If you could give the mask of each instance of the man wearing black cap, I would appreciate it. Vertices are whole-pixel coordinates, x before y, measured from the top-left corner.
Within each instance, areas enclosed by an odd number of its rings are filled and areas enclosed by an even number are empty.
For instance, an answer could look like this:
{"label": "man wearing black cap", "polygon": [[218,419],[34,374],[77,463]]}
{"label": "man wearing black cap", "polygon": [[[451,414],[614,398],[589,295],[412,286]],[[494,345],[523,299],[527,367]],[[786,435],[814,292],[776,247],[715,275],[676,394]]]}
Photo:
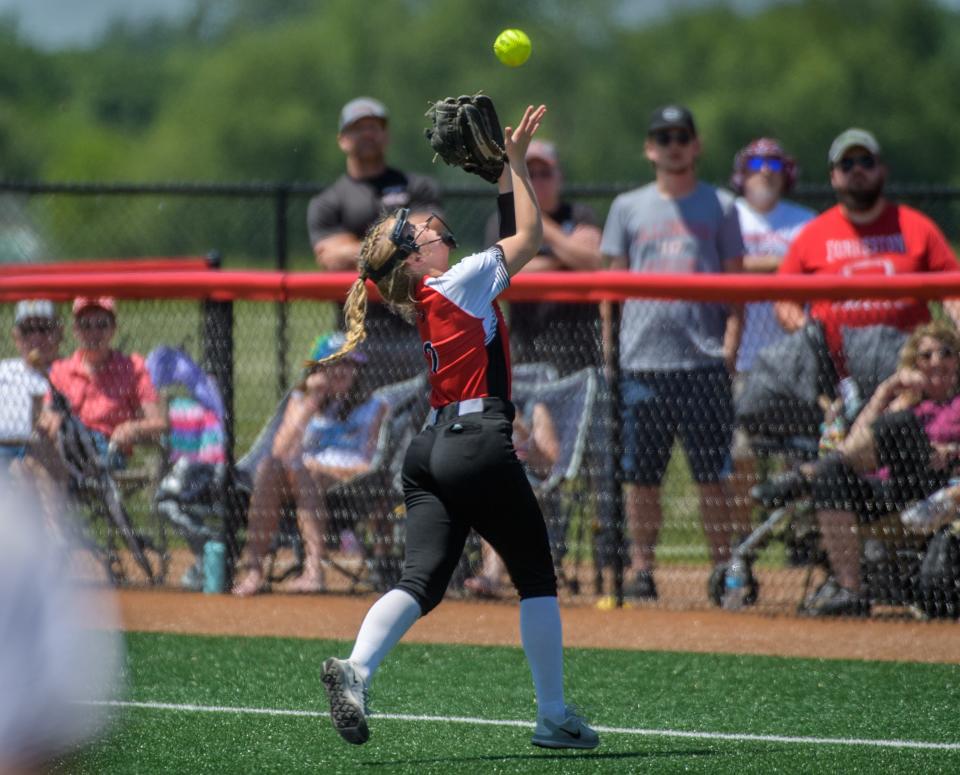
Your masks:
{"label": "man wearing black cap", "polygon": [[[411,208],[411,221],[428,218],[430,211],[440,211],[440,195],[436,182],[430,177],[401,171],[387,165],[385,155],[389,142],[388,111],[380,101],[369,97],[359,97],[345,104],[340,114],[337,141],[346,158],[346,172],[320,194],[310,200],[307,215],[308,232],[318,266],[329,271],[356,271],[362,239],[370,225],[383,213],[402,207]],[[416,330],[389,313],[382,304],[372,304],[367,316],[368,350],[377,365],[367,370],[362,388],[365,391],[418,374],[422,369],[421,345]]]}
{"label": "man wearing black cap", "polygon": [[[676,301],[628,300],[623,306],[620,340],[623,451],[622,466],[626,485],[624,502],[634,575],[625,588],[630,597],[653,599],[657,596],[653,575],[654,550],[662,520],[660,489],[676,436],[680,437],[700,493],[701,516],[714,562],[727,558],[732,536],[749,532],[749,524],[734,524],[723,481],[728,477],[732,419],[731,376],[736,360],[742,309],[733,305]],[[733,195],[698,181],[695,167],[701,148],[691,111],[680,105],[658,107],[649,121],[644,150],[655,171],[656,181],[614,199],[604,229],[601,249],[613,269],[650,273],[738,272],[742,270],[743,242]]]}

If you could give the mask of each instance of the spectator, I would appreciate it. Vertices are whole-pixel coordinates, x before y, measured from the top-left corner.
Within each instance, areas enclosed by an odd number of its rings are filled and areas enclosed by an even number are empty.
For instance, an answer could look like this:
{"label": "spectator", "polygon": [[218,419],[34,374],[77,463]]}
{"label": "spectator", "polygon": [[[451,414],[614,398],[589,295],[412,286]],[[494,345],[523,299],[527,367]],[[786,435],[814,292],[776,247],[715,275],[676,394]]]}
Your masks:
{"label": "spectator", "polygon": [[[662,522],[660,487],[676,435],[680,435],[700,496],[701,517],[715,563],[727,557],[732,534],[749,532],[749,524],[733,524],[723,481],[728,472],[732,420],[731,377],[736,360],[742,310],[729,304],[631,300],[624,303],[620,336],[620,351],[625,507],[634,573],[625,590],[631,597],[655,599],[654,549]],[[696,163],[702,147],[689,109],[670,104],[655,110],[649,123],[644,148],[657,176],[653,183],[618,196],[612,204],[603,233],[602,250],[612,268],[647,273],[741,272],[744,249],[733,196],[697,180]]]}
{"label": "spectator", "polygon": [[[346,173],[309,202],[307,218],[309,236],[318,265],[329,271],[357,271],[361,241],[368,228],[384,213],[400,207],[411,208],[411,222],[422,223],[434,211],[439,211],[440,196],[436,182],[429,177],[403,172],[387,165],[385,154],[389,141],[388,112],[383,103],[368,97],[359,97],[344,105],[339,117],[338,145],[346,157]],[[364,374],[361,392],[365,393],[385,384],[415,376],[422,368],[422,355],[416,330],[391,315],[383,304],[373,304],[368,311],[367,348],[385,367]]]}
{"label": "spectator", "polygon": [[[888,171],[881,155],[881,147],[872,133],[862,129],[850,128],[841,133],[831,144],[828,155],[831,183],[839,203],[813,220],[793,242],[779,270],[781,274],[822,274],[848,276],[953,271],[959,269],[955,255],[941,232],[931,220],[912,208],[888,201],[883,194]],[[799,329],[811,318],[823,324],[827,343],[841,376],[846,372],[842,357],[842,328],[884,324],[908,331],[931,319],[927,303],[908,299],[876,300],[817,301],[812,304],[808,313],[796,302],[781,301],[776,304],[776,315],[787,332]],[[955,321],[960,319],[960,302],[947,301],[944,307]]]}
{"label": "spectator", "polygon": [[[50,384],[65,397],[74,416],[90,433],[91,438],[104,463],[111,468],[122,468],[133,445],[158,439],[166,430],[167,422],[143,359],[139,354],[124,355],[111,347],[117,328],[115,301],[109,297],[90,298],[78,297],[73,304],[74,331],[79,347],[70,357],[53,362],[49,372]],[[67,483],[67,471],[56,442],[63,419],[62,415],[48,404],[43,408],[37,422],[38,431],[22,461],[22,471],[34,482],[50,516],[59,513]]]}
{"label": "spectator", "polygon": [[62,334],[62,325],[52,302],[45,300],[20,301],[16,306],[12,334],[19,357],[3,360],[0,365],[0,463],[4,468],[11,460],[23,457],[44,397],[48,389],[46,375],[51,365],[58,355]]}
{"label": "spectator", "polygon": [[[526,406],[517,406],[517,413],[513,422],[513,443],[518,457],[525,465],[528,479],[535,488],[548,477],[560,453],[556,429],[548,408],[542,401],[532,401]],[[503,561],[486,540],[481,540],[482,569],[479,575],[464,580],[464,588],[478,597],[496,598],[500,596],[502,589],[502,580],[505,567]],[[559,542],[553,540],[554,546]]]}
{"label": "spectator", "polygon": [[[248,517],[247,574],[233,588],[233,594],[243,597],[251,596],[263,591],[266,581],[263,562],[279,521],[281,508],[285,499],[292,498],[296,504],[297,520],[305,548],[304,572],[287,589],[301,594],[325,590],[324,566],[327,561],[327,537],[330,532],[324,493],[332,486],[369,470],[381,422],[388,407],[375,397],[348,412],[350,399],[354,396],[358,368],[366,362],[366,356],[354,349],[347,357],[334,363],[312,368],[301,385],[291,393],[285,408],[283,419],[273,439],[271,453],[257,466]],[[319,360],[339,351],[344,341],[344,334],[337,333],[318,338],[311,354],[311,360]]]}
{"label": "spectator", "polygon": [[[600,245],[601,233],[594,211],[587,205],[568,202],[562,195],[563,179],[556,146],[548,141],[533,140],[527,153],[527,162],[534,190],[543,214],[543,243],[538,255],[523,268],[524,273],[551,271],[594,271],[601,267]],[[549,362],[555,364],[562,375],[587,367],[600,367],[601,354],[599,346],[599,309],[597,304],[575,304],[548,302],[524,303],[510,303],[511,356],[517,362]],[[498,215],[494,214],[487,223],[486,244],[496,243],[499,231]]]}
{"label": "spectator", "polygon": [[[777,270],[790,245],[804,225],[816,216],[815,211],[782,198],[794,187],[797,176],[797,167],[794,159],[786,153],[778,141],[764,137],[752,141],[735,155],[730,187],[738,194],[736,206],[745,246],[744,272],[771,273]],[[775,317],[772,302],[746,304],[743,334],[738,355],[734,391],[735,400],[742,393],[744,380],[758,352],[785,333]],[[732,453],[734,471],[731,482],[734,509],[738,509],[738,520],[748,522],[753,507],[747,492],[757,479],[756,461],[745,433],[739,429],[734,434]]]}
{"label": "spectator", "polygon": [[753,490],[756,498],[771,508],[812,492],[824,548],[834,575],[805,606],[812,615],[868,614],[869,602],[862,590],[860,575],[860,538],[857,525],[872,522],[886,514],[904,509],[910,502],[924,498],[947,484],[960,456],[960,336],[950,324],[940,321],[921,325],[910,335],[901,351],[899,369],[880,384],[837,449],[815,462],[762,483]]}

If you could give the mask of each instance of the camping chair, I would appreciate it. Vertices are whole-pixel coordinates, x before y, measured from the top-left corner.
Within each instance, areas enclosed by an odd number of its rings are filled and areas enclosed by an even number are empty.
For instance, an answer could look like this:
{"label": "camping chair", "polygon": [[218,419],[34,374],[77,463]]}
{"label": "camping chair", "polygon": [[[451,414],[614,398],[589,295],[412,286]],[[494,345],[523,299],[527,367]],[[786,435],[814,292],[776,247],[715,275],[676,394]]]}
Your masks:
{"label": "camping chair", "polygon": [[511,380],[514,393],[518,390],[529,390],[532,386],[555,381],[559,378],[559,371],[554,364],[546,362],[531,362],[527,363],[513,364],[511,370]]}
{"label": "camping chair", "polygon": [[[360,540],[361,551],[368,562],[371,558],[369,545],[385,539],[386,526],[402,504],[401,467],[407,444],[419,430],[429,410],[426,376],[419,376],[408,380],[379,388],[370,397],[381,399],[388,409],[381,422],[369,471],[331,487],[325,494],[331,525],[336,533],[352,529]],[[241,487],[251,491],[257,468],[271,451],[274,437],[279,429],[289,398],[289,393],[281,402],[248,451],[236,464],[236,478]],[[304,557],[302,543],[293,513],[288,504],[284,509],[278,534],[274,539],[270,553],[272,559],[281,546],[289,546],[294,552],[294,563],[280,572],[274,570],[272,561],[265,575],[270,582],[279,582],[302,571]],[[356,572],[343,563],[330,559],[330,565],[349,580],[353,589],[363,580],[363,570]],[[394,531],[393,544],[402,544],[402,537]],[[330,543],[336,544],[338,537],[331,537]]]}
{"label": "camping chair", "polygon": [[[586,445],[598,389],[595,370],[587,368],[560,379],[514,383],[514,402],[519,406],[532,406],[536,403],[544,403],[552,419],[559,442],[559,455],[547,476],[542,481],[532,482],[547,524],[558,580],[576,594],[579,590],[578,574],[583,546],[589,538],[592,553],[592,538],[593,520],[587,518],[586,499],[586,488],[581,480],[585,473],[583,469]],[[567,533],[574,512],[581,516],[577,524],[572,574],[568,577],[564,572],[562,562],[567,550]]]}
{"label": "camping chair", "polygon": [[[121,543],[150,585],[164,583],[169,559],[162,521],[155,518],[151,509],[137,530],[124,503],[120,473],[110,469],[97,447],[90,432],[72,413],[68,399],[51,385],[52,407],[64,416],[57,439],[58,450],[68,475],[68,490],[82,518],[76,526],[79,541],[102,565],[111,583],[118,585],[127,581],[127,574],[120,551]],[[105,455],[108,460],[112,457],[112,449]],[[131,476],[126,484],[136,482]]]}

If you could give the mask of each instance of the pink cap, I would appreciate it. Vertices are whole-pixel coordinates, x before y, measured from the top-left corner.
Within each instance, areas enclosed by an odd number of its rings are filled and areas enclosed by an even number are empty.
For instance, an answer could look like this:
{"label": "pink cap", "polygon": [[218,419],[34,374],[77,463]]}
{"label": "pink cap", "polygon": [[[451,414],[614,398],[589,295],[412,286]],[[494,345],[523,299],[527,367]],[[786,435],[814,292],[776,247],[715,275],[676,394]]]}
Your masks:
{"label": "pink cap", "polygon": [[78,297],[74,299],[72,310],[74,317],[78,316],[82,312],[91,308],[98,308],[115,315],[115,301],[113,297],[104,296],[106,297]]}

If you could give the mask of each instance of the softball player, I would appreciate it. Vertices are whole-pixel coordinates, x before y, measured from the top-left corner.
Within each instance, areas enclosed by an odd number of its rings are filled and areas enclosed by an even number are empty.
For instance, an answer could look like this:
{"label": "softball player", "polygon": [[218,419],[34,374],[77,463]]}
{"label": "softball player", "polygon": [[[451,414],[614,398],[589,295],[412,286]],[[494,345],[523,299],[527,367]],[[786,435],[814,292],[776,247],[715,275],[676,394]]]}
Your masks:
{"label": "softball player", "polygon": [[499,182],[502,239],[495,245],[448,268],[449,250],[457,245],[445,224],[435,215],[418,229],[408,222],[406,209],[388,215],[368,231],[361,250],[360,277],[350,290],[345,309],[347,339],[342,350],[329,358],[342,357],[363,339],[367,297],[364,281],[371,278],[393,311],[418,326],[429,371],[432,411],[428,425],[410,444],[403,467],[407,528],[405,561],[400,582],[371,607],[361,626],[349,660],[331,658],[324,661],[322,679],[329,696],[333,725],[346,741],[360,745],[369,739],[366,704],[368,687],[379,664],[412,624],[440,603],[472,527],[499,552],[520,595],[521,639],[533,677],[539,712],[532,744],[550,748],[595,748],[600,742],[597,734],[564,698],[561,620],[546,527],[533,491],[511,443],[514,409],[510,399],[510,365],[506,326],[495,300],[518,271],[535,255],[542,239],[541,216],[526,167],[525,152],[547,109],[529,106],[515,129],[505,128],[508,163]]}

